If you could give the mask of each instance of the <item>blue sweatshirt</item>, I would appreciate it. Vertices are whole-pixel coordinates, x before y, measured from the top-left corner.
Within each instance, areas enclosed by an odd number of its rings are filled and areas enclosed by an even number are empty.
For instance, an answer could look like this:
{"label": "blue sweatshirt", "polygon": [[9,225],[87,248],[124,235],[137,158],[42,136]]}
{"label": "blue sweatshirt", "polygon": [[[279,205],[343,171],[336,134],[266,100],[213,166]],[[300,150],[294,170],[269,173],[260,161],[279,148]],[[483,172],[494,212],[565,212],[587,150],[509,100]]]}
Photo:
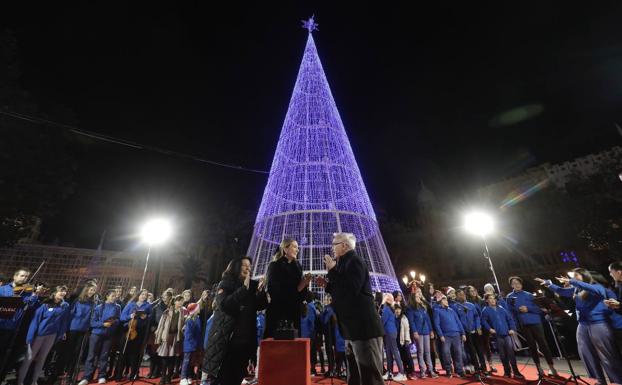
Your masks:
{"label": "blue sweatshirt", "polygon": [[80,331],[85,332],[89,330],[92,315],[92,311],[95,305],[94,302],[81,302],[77,300],[70,307],[70,320],[69,331]]}
{"label": "blue sweatshirt", "polygon": [[486,330],[494,329],[497,335],[503,337],[508,335],[509,330],[516,330],[516,325],[514,320],[507,310],[499,306],[492,307],[487,305],[482,312],[481,317],[481,323]]}
{"label": "blue sweatshirt", "polygon": [[183,351],[184,353],[198,351],[201,347],[201,321],[199,316],[187,317],[184,326],[184,334]]}
{"label": "blue sweatshirt", "polygon": [[[329,325],[332,317],[335,313],[333,308],[332,305],[326,305],[321,315],[321,320],[323,325]],[[326,328],[324,328],[326,335],[330,329]]]}
{"label": "blue sweatshirt", "polygon": [[[0,329],[5,330],[15,330],[21,319],[23,315],[23,306],[22,308],[18,308],[12,319],[0,319]],[[27,305],[32,308],[36,306],[39,300],[38,296],[32,293],[28,292],[22,292],[21,295],[24,305]],[[0,286],[0,297],[13,297],[13,288],[12,283]]]}
{"label": "blue sweatshirt", "polygon": [[390,336],[397,337],[397,329],[395,323],[395,315],[390,305],[384,303],[382,311],[382,316],[381,318],[383,323],[385,334]]}
{"label": "blue sweatshirt", "polygon": [[34,340],[37,336],[46,336],[54,334],[56,335],[56,340],[59,340],[65,333],[68,327],[70,314],[69,309],[69,304],[63,301],[59,306],[51,306],[48,304],[43,304],[37,309],[29,327],[26,339],[27,344],[32,344]]}
{"label": "blue sweatshirt", "polygon": [[[112,336],[120,324],[121,307],[116,303],[102,303],[96,307],[93,313],[93,317],[91,320],[92,334],[108,336]],[[103,324],[107,320],[116,316],[116,318],[111,326],[106,328]]]}
{"label": "blue sweatshirt", "polygon": [[438,306],[434,308],[433,315],[435,330],[439,337],[443,336],[452,337],[465,334],[462,324],[456,312],[450,307]]}
{"label": "blue sweatshirt", "polygon": [[122,311],[120,318],[122,323],[124,327],[127,327],[131,319],[131,315],[137,311],[142,311],[146,313],[147,318],[143,319],[137,318],[137,328],[144,328],[147,322],[149,322],[149,316],[151,312],[151,306],[148,302],[144,302],[138,306],[138,301],[129,301]]}
{"label": "blue sweatshirt", "polygon": [[[512,291],[507,297],[507,301],[509,309],[521,325],[532,325],[541,323],[541,316],[543,313],[541,309],[534,303],[534,297],[532,293],[520,290],[522,291]],[[519,308],[526,305],[528,312],[524,313],[520,312]]]}
{"label": "blue sweatshirt", "polygon": [[335,342],[334,340],[335,351],[340,352],[345,352],[345,341],[339,330],[338,325],[334,325],[334,334]]}
{"label": "blue sweatshirt", "polygon": [[[561,296],[572,298],[574,297],[577,313],[579,323],[590,324],[608,322],[608,314],[610,309],[603,302],[607,297],[605,287],[599,284],[590,284],[573,279],[569,281],[573,288],[563,288],[553,284],[548,279],[547,284],[549,288]],[[582,290],[586,290],[589,294],[585,300],[580,297],[578,292]]]}
{"label": "blue sweatshirt", "polygon": [[468,333],[472,333],[482,328],[481,327],[479,310],[477,306],[469,302],[460,303],[456,302],[453,307],[454,311],[456,311],[464,329]]}

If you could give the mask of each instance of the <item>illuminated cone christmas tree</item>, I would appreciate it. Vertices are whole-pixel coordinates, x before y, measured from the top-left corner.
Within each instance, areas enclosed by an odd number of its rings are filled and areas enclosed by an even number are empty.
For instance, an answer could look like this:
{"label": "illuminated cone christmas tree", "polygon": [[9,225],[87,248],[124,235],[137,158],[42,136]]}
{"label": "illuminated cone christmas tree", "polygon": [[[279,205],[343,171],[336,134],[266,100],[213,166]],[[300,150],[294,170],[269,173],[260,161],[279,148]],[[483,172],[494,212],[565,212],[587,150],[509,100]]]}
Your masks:
{"label": "illuminated cone christmas tree", "polygon": [[312,35],[317,26],[312,18],[304,23],[309,32],[307,43],[297,79],[279,139],[268,180],[256,220],[248,254],[254,261],[254,277],[263,276],[280,242],[285,238],[297,239],[300,247],[298,258],[304,270],[316,274],[325,274],[323,256],[332,253],[333,232],[353,232],[357,237],[356,251],[366,262],[371,275],[373,290],[387,292],[399,288],[374,212],[342,122],[320,61]]}

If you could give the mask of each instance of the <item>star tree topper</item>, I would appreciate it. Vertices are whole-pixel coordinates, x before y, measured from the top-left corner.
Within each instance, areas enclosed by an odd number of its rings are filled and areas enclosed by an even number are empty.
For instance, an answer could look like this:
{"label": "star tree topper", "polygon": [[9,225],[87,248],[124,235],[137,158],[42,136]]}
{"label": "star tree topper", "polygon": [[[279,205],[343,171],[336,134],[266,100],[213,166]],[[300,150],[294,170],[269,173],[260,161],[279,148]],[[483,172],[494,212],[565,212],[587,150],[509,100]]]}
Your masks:
{"label": "star tree topper", "polygon": [[318,27],[319,24],[315,23],[314,16],[314,15],[307,20],[302,20],[303,26],[302,25],[303,28],[308,29],[309,33],[313,32],[315,30],[319,30]]}

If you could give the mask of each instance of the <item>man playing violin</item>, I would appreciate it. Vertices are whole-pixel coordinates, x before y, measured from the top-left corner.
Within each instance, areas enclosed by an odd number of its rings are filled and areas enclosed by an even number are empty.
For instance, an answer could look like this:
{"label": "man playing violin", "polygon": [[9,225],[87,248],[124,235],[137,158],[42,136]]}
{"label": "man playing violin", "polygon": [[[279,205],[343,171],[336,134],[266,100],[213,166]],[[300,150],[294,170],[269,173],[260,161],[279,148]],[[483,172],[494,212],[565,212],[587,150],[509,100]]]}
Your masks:
{"label": "man playing violin", "polygon": [[[1,383],[9,369],[14,367],[17,354],[25,350],[25,340],[14,338],[20,331],[23,327],[21,322],[26,305],[33,308],[39,300],[39,296],[43,293],[43,286],[35,286],[28,284],[31,272],[26,268],[20,268],[14,273],[12,282],[6,284],[0,287],[0,297],[21,297],[25,306],[17,310],[12,318],[6,319],[0,319],[0,341],[14,341],[12,345],[7,349],[0,350],[0,381]],[[26,323],[25,327],[29,326]]]}

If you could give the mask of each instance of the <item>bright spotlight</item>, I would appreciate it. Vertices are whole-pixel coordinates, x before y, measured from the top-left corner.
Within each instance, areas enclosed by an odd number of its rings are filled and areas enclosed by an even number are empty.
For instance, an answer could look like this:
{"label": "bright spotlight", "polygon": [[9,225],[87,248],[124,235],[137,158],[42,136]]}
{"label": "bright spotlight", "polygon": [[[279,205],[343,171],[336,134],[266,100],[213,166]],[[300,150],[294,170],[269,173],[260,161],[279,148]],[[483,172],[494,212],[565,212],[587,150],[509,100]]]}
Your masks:
{"label": "bright spotlight", "polygon": [[402,280],[406,286],[408,284],[408,280],[407,276],[403,276],[402,279]]}
{"label": "bright spotlight", "polygon": [[414,271],[410,271],[410,276],[414,279],[416,276],[416,272]]}
{"label": "bright spotlight", "polygon": [[170,224],[167,220],[161,219],[156,219],[146,222],[141,231],[142,241],[150,245],[160,244],[166,241],[169,237],[172,231]]}
{"label": "bright spotlight", "polygon": [[468,213],[465,217],[464,225],[464,229],[473,234],[478,235],[483,237],[493,232],[494,228],[494,224],[492,219],[489,215],[479,212]]}
{"label": "bright spotlight", "polygon": [[425,283],[426,277],[425,275],[420,275],[420,279],[422,283]]}

